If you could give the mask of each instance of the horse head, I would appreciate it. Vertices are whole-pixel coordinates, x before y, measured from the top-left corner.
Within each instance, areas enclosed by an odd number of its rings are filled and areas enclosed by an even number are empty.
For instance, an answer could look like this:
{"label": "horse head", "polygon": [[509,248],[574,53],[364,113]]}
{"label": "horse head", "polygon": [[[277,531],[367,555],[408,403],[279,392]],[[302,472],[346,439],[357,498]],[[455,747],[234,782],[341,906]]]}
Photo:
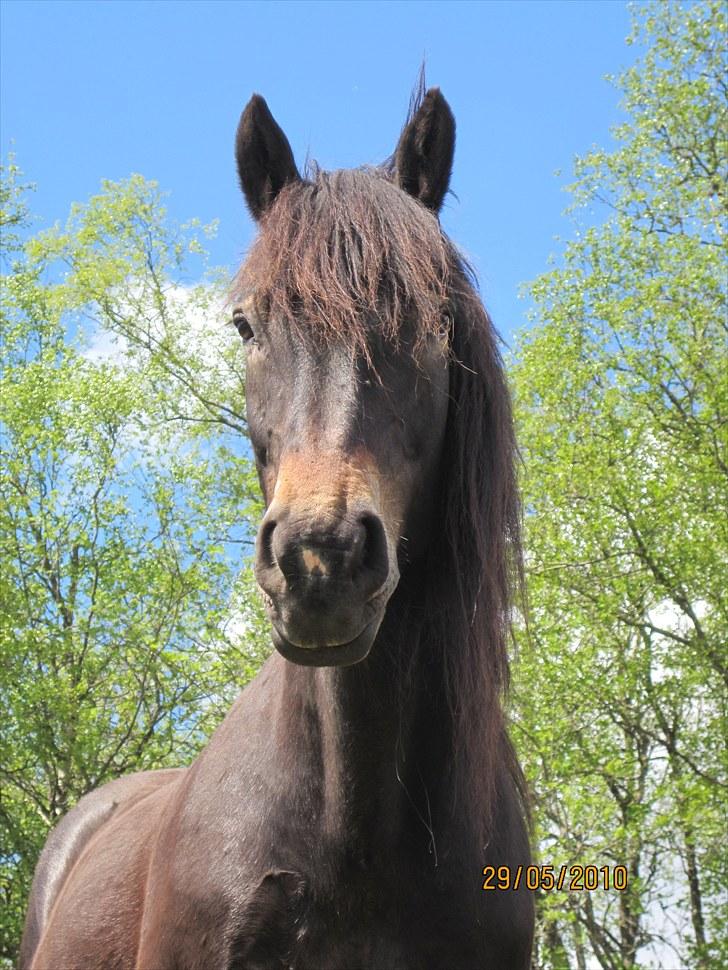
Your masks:
{"label": "horse head", "polygon": [[368,655],[402,570],[426,550],[439,487],[439,471],[448,414],[451,316],[448,285],[450,253],[437,216],[449,183],[455,132],[451,111],[438,89],[431,89],[406,124],[393,157],[383,168],[299,175],[289,143],[261,97],[255,94],[242,114],[236,138],[237,165],[244,195],[261,231],[241,271],[234,320],[247,350],[246,389],[249,430],[267,510],[257,537],[256,574],[273,627],[273,643],[286,658],[304,665],[354,664]]}

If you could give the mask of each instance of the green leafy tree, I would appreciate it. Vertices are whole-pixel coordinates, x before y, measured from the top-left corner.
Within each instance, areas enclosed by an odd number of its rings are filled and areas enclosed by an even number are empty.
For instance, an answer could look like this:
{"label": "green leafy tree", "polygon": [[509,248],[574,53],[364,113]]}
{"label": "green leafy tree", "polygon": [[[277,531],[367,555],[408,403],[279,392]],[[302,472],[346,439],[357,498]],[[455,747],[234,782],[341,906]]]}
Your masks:
{"label": "green leafy tree", "polygon": [[204,252],[198,226],[177,229],[169,224],[155,186],[138,177],[111,185],[83,206],[75,206],[67,225],[31,235],[17,168],[10,166],[3,180],[2,370],[0,374],[0,704],[3,714],[0,730],[0,956],[14,959],[36,857],[51,826],[85,793],[121,773],[188,762],[268,648],[264,622],[244,566],[251,535],[250,518],[258,515],[257,487],[245,446],[244,381],[239,343],[221,322],[222,291],[215,279],[193,287],[183,281]]}
{"label": "green leafy tree", "polygon": [[725,849],[728,514],[728,323],[726,317],[726,259],[728,88],[726,81],[726,10],[713,0],[691,4],[661,3],[637,7],[630,41],[644,44],[643,58],[618,79],[628,119],[615,130],[616,150],[594,151],[577,161],[574,191],[577,232],[556,267],[532,284],[535,324],[521,339],[513,374],[525,471],[531,640],[524,643],[517,678],[516,731],[534,785],[539,846],[545,863],[627,867],[628,889],[543,894],[540,900],[538,966],[547,968],[599,966],[612,969],[641,966],[717,968],[728,965]]}

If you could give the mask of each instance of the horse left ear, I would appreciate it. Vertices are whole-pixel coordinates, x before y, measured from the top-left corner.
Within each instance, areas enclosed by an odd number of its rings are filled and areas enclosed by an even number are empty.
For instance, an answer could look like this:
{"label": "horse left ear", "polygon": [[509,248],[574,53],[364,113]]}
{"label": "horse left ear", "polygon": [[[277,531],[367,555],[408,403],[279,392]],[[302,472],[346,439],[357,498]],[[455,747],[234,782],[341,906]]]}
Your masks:
{"label": "horse left ear", "polygon": [[455,121],[450,107],[438,88],[431,88],[426,93],[420,105],[403,130],[394,157],[396,177],[399,186],[434,212],[438,213],[449,186],[455,146]]}
{"label": "horse left ear", "polygon": [[288,139],[273,117],[264,98],[254,93],[241,116],[236,135],[235,152],[240,183],[252,216],[259,222],[285,185],[300,178]]}

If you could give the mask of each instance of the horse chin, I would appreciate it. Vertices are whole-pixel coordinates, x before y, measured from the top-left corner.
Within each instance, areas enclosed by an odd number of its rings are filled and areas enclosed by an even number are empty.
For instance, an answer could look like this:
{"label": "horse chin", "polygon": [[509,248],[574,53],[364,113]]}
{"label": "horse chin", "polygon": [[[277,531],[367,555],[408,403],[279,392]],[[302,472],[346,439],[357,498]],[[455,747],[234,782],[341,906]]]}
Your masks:
{"label": "horse chin", "polygon": [[358,663],[366,658],[377,635],[383,616],[383,611],[369,622],[354,639],[344,643],[324,646],[295,644],[288,640],[273,623],[272,630],[272,640],[279,653],[287,660],[299,665],[323,667],[334,666],[348,666]]}

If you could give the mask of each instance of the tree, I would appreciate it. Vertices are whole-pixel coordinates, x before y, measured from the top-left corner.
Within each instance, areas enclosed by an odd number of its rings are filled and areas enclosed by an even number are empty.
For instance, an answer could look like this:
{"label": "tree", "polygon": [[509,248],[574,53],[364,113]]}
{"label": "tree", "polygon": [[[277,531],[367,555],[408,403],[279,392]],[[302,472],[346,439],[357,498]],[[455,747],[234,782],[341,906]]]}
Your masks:
{"label": "tree", "polygon": [[523,334],[512,374],[524,461],[531,642],[524,641],[516,683],[516,730],[534,787],[538,838],[544,863],[628,867],[627,890],[543,894],[540,907],[539,966],[626,968],[651,959],[666,967],[726,966],[725,753],[728,606],[725,595],[728,540],[728,369],[726,303],[727,126],[726,17],[724,5],[710,0],[692,4],[650,4],[636,9],[631,40],[647,45],[642,59],[618,79],[628,117],[614,132],[619,146],[612,152],[595,150],[577,161],[574,191],[578,231],[556,267],[530,286],[536,309],[534,327]]}
{"label": "tree", "polygon": [[268,650],[265,627],[247,571],[237,580],[251,538],[250,518],[258,515],[257,486],[244,443],[244,380],[239,343],[219,321],[222,291],[215,280],[191,288],[180,282],[203,250],[197,226],[178,230],[169,224],[155,186],[138,177],[111,185],[83,206],[75,206],[67,226],[30,235],[23,190],[12,164],[3,180],[2,372],[0,376],[0,678],[0,781],[0,875],[3,904],[0,919],[0,957],[14,959],[36,858],[50,828],[84,793],[123,773],[188,761]]}

